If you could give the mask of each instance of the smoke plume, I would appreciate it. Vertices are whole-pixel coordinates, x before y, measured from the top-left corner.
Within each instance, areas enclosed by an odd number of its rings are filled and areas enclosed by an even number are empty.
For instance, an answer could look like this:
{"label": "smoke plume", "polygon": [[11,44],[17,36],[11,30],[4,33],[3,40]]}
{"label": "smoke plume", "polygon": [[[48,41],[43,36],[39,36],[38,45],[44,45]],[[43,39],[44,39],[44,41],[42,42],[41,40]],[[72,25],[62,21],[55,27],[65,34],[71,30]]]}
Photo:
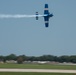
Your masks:
{"label": "smoke plume", "polygon": [[0,18],[25,18],[36,17],[36,16],[41,17],[46,16],[44,15],[27,15],[23,14],[23,15],[18,14],[14,15],[6,14],[0,14]]}

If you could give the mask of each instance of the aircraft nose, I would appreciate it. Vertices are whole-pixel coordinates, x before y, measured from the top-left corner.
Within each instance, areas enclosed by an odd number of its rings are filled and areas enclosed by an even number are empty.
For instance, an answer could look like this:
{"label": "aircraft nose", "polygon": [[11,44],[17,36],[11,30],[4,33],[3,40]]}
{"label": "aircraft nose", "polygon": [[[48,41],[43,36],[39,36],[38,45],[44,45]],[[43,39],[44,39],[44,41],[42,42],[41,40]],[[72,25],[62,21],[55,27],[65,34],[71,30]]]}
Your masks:
{"label": "aircraft nose", "polygon": [[55,15],[51,14],[50,13],[50,17],[53,17]]}

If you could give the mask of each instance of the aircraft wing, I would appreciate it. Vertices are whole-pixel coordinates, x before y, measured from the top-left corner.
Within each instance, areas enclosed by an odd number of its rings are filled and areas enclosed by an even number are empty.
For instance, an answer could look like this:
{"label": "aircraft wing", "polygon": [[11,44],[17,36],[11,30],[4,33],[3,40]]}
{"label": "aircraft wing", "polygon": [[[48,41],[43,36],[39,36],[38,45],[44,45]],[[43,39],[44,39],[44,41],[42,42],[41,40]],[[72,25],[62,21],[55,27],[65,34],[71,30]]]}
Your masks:
{"label": "aircraft wing", "polygon": [[46,15],[44,18],[45,23],[45,27],[48,27],[49,25],[49,19]]}
{"label": "aircraft wing", "polygon": [[44,15],[48,14],[46,15],[48,16],[44,16],[45,26],[46,27],[50,26],[49,25],[49,15],[48,4],[45,4],[44,13]]}

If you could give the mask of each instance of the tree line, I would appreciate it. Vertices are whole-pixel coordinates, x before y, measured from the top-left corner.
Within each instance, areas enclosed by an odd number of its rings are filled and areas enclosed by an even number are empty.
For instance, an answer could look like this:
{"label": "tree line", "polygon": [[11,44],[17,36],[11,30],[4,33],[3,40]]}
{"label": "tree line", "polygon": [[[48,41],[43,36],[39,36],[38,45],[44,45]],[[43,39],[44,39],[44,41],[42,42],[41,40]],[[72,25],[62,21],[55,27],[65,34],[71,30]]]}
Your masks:
{"label": "tree line", "polygon": [[60,56],[49,55],[37,56],[31,56],[21,55],[17,56],[14,54],[9,54],[11,55],[3,56],[1,54],[0,59],[0,61],[6,62],[8,59],[8,61],[13,60],[17,61],[18,63],[22,63],[24,61],[51,61],[63,63],[63,62],[67,62],[68,63],[69,62],[76,63],[76,55],[72,55],[70,56],[66,55]]}

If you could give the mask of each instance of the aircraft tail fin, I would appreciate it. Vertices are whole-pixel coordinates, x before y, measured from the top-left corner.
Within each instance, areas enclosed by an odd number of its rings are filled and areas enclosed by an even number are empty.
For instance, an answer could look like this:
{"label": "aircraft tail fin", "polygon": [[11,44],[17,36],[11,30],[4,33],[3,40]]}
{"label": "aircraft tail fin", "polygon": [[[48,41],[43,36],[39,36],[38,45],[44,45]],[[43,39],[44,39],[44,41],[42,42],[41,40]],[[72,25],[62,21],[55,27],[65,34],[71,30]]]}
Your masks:
{"label": "aircraft tail fin", "polygon": [[39,15],[37,11],[36,14],[36,19],[37,21],[39,17],[37,16]]}

